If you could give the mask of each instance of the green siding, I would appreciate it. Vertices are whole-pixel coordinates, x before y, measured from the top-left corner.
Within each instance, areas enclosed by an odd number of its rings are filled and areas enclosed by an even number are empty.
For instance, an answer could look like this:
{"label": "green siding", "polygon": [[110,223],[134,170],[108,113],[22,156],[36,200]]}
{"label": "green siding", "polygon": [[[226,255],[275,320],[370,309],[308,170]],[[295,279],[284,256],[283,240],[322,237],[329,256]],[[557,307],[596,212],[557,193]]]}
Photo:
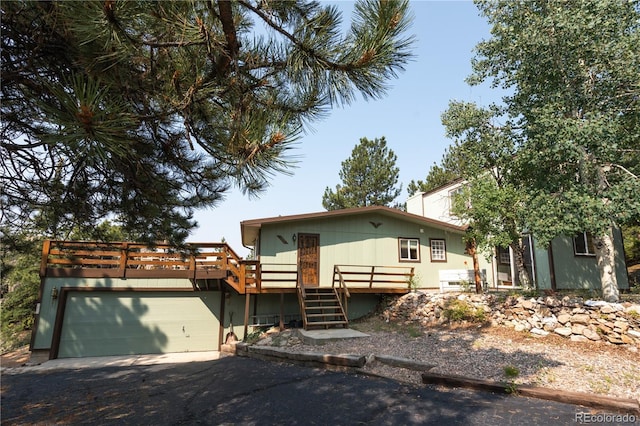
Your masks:
{"label": "green siding", "polygon": [[37,350],[50,349],[53,335],[53,329],[59,300],[52,300],[51,295],[53,287],[59,289],[63,287],[96,288],[179,288],[191,289],[193,284],[187,279],[141,279],[137,278],[131,279],[105,278],[67,278],[49,277],[45,279],[43,289],[43,297],[40,307],[38,322],[35,332],[33,349]]}
{"label": "green siding", "polygon": [[548,250],[547,249],[535,247],[534,252],[535,270],[536,278],[535,276],[536,284],[537,288],[542,290],[545,289],[552,289],[551,278]]}
{"label": "green siding", "polygon": [[210,351],[218,349],[218,313],[220,302],[220,293],[208,292],[204,294],[174,293],[154,293],[113,292],[109,293],[69,293],[60,341],[59,358],[74,357],[198,351]]}
{"label": "green siding", "polygon": [[[554,259],[554,268],[556,280],[556,287],[558,290],[569,289],[590,289],[599,290],[601,287],[601,281],[595,256],[575,256],[574,251],[572,238],[566,237],[559,237],[552,241],[552,251]],[[615,229],[614,236],[614,240],[616,263],[616,275],[619,289],[629,289],[628,278],[623,254],[622,239],[619,231]]]}
{"label": "green siding", "polygon": [[[370,294],[356,294],[349,298],[347,308],[349,320],[357,319],[371,313],[381,299],[378,295]],[[250,310],[250,315],[256,314],[257,315],[267,315],[279,318],[280,312],[280,294],[262,294],[260,295],[252,295]],[[283,313],[285,317],[290,316],[295,316],[300,318],[301,313],[296,294],[284,294],[283,301]]]}
{"label": "green siding", "polygon": [[[421,288],[439,288],[439,269],[473,269],[472,257],[465,254],[465,246],[462,233],[452,232],[376,213],[342,217],[316,218],[284,223],[264,224],[261,229],[259,250],[260,260],[262,264],[297,264],[297,246],[292,237],[301,233],[320,234],[320,286],[331,285],[334,265],[400,266],[414,267]],[[416,238],[420,240],[420,262],[399,262],[398,238]],[[432,238],[445,239],[447,248],[447,262],[431,262],[429,242]],[[480,255],[481,269],[487,270],[487,278],[491,282],[491,265]],[[376,228],[370,223],[381,224]],[[279,234],[287,243],[282,243]]]}

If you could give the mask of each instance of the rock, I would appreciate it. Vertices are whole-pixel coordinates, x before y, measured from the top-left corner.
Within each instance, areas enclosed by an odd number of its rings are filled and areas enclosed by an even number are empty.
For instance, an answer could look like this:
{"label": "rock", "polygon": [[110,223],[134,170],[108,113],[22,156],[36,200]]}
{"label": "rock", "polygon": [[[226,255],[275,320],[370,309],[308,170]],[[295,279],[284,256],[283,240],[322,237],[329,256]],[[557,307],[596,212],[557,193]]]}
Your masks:
{"label": "rock", "polygon": [[572,329],[569,327],[559,327],[555,329],[554,328],[554,332],[560,335],[567,337],[571,335],[572,335]]}
{"label": "rock", "polygon": [[590,316],[587,314],[577,314],[570,316],[570,320],[573,325],[573,323],[584,324],[588,324],[590,320]]}
{"label": "rock", "polygon": [[[411,293],[407,295],[388,299],[382,315],[384,321],[427,326],[445,323],[442,312],[452,300],[462,300],[475,308],[484,312],[488,322],[495,326],[507,326],[519,331],[531,331],[532,335],[539,337],[547,335],[551,332],[578,341],[603,341],[640,348],[640,304],[626,302],[622,304],[600,301],[584,300],[578,297],[566,296],[561,300],[551,295],[535,298],[507,296],[499,296],[491,294],[461,294],[452,292],[443,294]],[[283,340],[291,344],[296,343],[283,335],[258,344],[277,346]]]}
{"label": "rock", "polygon": [[619,320],[614,322],[614,330],[618,329],[622,331],[620,332],[626,332],[629,328],[629,324],[625,322]]}
{"label": "rock", "polygon": [[526,330],[526,329],[525,325],[521,324],[522,323],[518,323],[514,326],[514,330],[520,332]]}
{"label": "rock", "polygon": [[616,310],[613,305],[609,304],[605,304],[607,305],[601,306],[600,311],[601,313],[606,314],[616,312]]}
{"label": "rock", "polygon": [[607,341],[614,344],[619,345],[624,343],[620,336],[616,336],[612,334],[610,334],[606,336]]}
{"label": "rock", "polygon": [[561,305],[561,302],[556,299],[556,298],[549,296],[547,296],[544,301],[545,305],[546,305],[549,307],[556,307]]}
{"label": "rock", "polygon": [[601,330],[604,334],[608,334],[613,333],[613,329],[606,323],[598,323],[597,326],[597,328]]}
{"label": "rock", "polygon": [[530,331],[532,334],[542,336],[546,336],[550,333],[549,332],[539,328],[532,328]]}
{"label": "rock", "polygon": [[638,317],[640,314],[640,305],[631,305],[627,307],[626,306],[625,311],[628,315],[629,314],[632,312],[634,312]]}
{"label": "rock", "polygon": [[592,341],[600,341],[601,339],[600,335],[595,331],[592,330],[588,328],[587,328],[583,330],[582,333],[585,337]]}
{"label": "rock", "polygon": [[577,335],[575,334],[570,336],[570,340],[574,342],[585,342],[589,341],[589,339],[582,335]]}
{"label": "rock", "polygon": [[635,344],[634,340],[626,334],[621,334],[620,339],[622,340],[623,344],[628,344],[632,345]]}
{"label": "rock", "polygon": [[585,329],[587,329],[587,326],[582,324],[573,324],[571,328],[573,334],[576,335],[582,335]]}
{"label": "rock", "polygon": [[635,330],[629,330],[628,329],[627,334],[637,339],[640,339],[640,332]]}

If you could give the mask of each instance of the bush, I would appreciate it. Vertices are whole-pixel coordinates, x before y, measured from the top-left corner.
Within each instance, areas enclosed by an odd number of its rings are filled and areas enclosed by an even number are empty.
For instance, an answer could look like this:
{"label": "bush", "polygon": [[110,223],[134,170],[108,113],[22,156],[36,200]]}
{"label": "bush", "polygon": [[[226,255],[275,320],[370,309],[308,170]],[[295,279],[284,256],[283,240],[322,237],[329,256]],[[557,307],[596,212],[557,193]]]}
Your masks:
{"label": "bush", "polygon": [[443,311],[443,316],[450,322],[464,321],[477,322],[484,322],[486,319],[485,311],[481,308],[477,308],[470,304],[461,300],[455,299],[446,303],[445,307]]}
{"label": "bush", "polygon": [[18,248],[21,250],[8,250],[5,246],[2,255],[2,285],[8,291],[3,294],[0,316],[1,325],[0,330],[2,341],[2,351],[12,350],[29,342],[29,330],[33,329],[35,318],[35,310],[40,286],[39,269],[39,253],[40,241],[30,240]]}

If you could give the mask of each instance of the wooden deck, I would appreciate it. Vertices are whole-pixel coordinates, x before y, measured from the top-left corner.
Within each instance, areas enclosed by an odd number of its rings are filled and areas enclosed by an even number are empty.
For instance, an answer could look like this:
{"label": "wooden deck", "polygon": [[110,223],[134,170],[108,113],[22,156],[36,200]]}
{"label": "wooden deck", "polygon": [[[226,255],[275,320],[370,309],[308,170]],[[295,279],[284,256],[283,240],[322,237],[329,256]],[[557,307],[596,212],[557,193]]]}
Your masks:
{"label": "wooden deck", "polygon": [[[226,283],[241,294],[294,293],[298,292],[298,269],[296,264],[262,264],[258,261],[241,259],[227,243],[209,243],[189,244],[179,248],[163,244],[150,245],[127,242],[110,243],[102,242],[67,241],[47,240],[43,246],[40,275],[44,277],[107,278],[184,278],[192,280],[195,289],[202,289],[195,283],[201,280],[216,279]],[[338,288],[349,293],[406,293],[410,291],[410,281],[414,272],[412,267],[349,265],[335,265],[332,282],[320,286]]]}

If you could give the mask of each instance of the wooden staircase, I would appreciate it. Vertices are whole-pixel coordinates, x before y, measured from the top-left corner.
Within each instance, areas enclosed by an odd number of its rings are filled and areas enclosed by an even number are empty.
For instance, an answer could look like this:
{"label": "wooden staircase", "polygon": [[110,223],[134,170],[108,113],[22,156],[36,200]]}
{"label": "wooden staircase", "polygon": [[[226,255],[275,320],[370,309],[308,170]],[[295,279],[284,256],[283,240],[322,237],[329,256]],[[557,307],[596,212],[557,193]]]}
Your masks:
{"label": "wooden staircase", "polygon": [[307,330],[311,329],[348,328],[348,319],[336,288],[305,287],[303,291],[298,291],[304,327]]}

